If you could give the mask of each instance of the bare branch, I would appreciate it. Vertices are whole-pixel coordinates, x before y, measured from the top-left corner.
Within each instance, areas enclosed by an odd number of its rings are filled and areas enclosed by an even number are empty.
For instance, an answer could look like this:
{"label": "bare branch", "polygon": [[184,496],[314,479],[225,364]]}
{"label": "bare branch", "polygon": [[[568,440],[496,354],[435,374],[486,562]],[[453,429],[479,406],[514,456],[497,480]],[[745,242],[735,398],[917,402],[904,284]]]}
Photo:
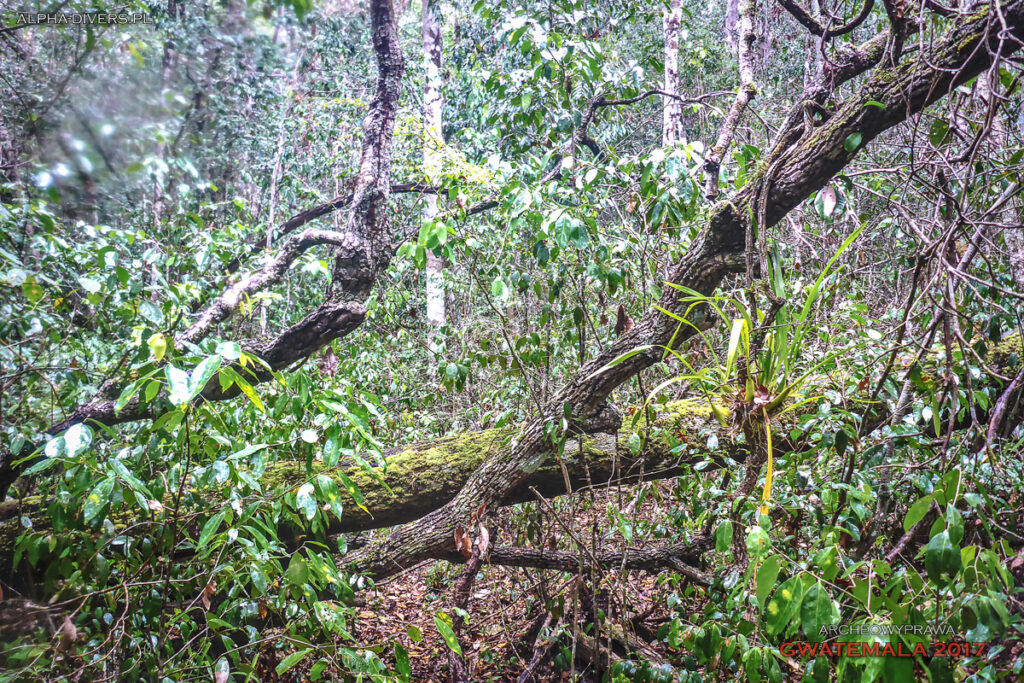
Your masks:
{"label": "bare branch", "polygon": [[829,28],[823,25],[811,15],[796,0],[778,0],[779,4],[814,35],[828,39],[840,36],[851,32],[865,21],[873,9],[875,0],[866,0],[857,16],[842,26],[835,28]]}
{"label": "bare branch", "polygon": [[748,105],[757,94],[757,87],[754,81],[753,70],[753,49],[756,38],[753,25],[753,16],[756,9],[756,0],[741,0],[739,7],[740,40],[738,47],[740,86],[735,99],[722,125],[717,141],[705,158],[704,164],[705,180],[705,195],[710,201],[718,196],[719,174],[722,160],[730,144],[741,119]]}

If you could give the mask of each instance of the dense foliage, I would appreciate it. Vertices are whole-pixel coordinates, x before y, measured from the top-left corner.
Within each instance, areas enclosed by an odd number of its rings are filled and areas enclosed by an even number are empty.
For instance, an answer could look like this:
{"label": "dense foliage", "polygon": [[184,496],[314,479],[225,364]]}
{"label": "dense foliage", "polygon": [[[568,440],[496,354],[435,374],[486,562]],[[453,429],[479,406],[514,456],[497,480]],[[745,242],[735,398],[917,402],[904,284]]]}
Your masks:
{"label": "dense foliage", "polygon": [[[281,282],[235,301],[234,315],[192,344],[181,335],[233,283],[273,261],[290,216],[352,194],[377,76],[369,9],[355,2],[123,2],[115,11],[144,13],[152,24],[20,26],[12,12],[0,37],[0,368],[3,462],[24,468],[2,505],[1,680],[348,680],[513,679],[536,657],[536,680],[1019,680],[1024,670],[1023,458],[1024,116],[1019,58],[1006,57],[867,145],[855,131],[844,140],[852,161],[782,220],[748,239],[746,273],[728,277],[713,292],[679,291],[684,306],[661,315],[691,337],[679,345],[639,347],[604,364],[609,373],[643,350],[665,361],[621,384],[609,398],[624,414],[618,449],[639,459],[655,450],[681,462],[672,472],[580,487],[573,495],[481,509],[437,566],[389,580],[430,587],[420,606],[432,629],[368,630],[381,616],[366,608],[376,582],[350,565],[353,550],[390,532],[351,530],[346,521],[452,474],[401,474],[396,447],[487,430],[507,441],[674,288],[665,274],[698,243],[711,211],[705,165],[736,95],[743,38],[734,3],[683,2],[678,54],[685,138],[665,145],[662,130],[665,4],[569,0],[440,3],[444,103],[438,214],[424,220],[424,192],[394,190],[388,208],[394,257],[367,297],[363,325],[296,364],[273,371],[253,348],[306,318],[332,284],[333,251],[322,245],[298,255]],[[857,29],[827,41],[809,34],[780,4],[753,6],[753,77],[758,89],[711,184],[723,198],[763,182],[806,91],[835,61],[891,25],[885,7],[875,7]],[[423,164],[421,7],[398,2],[394,12],[406,62],[390,163],[392,186],[429,183]],[[811,656],[783,644],[821,642],[839,624],[938,626],[936,633],[846,633],[838,641],[900,645],[916,657]],[[645,570],[602,566],[598,554],[660,543],[691,544],[696,557]],[[574,568],[508,568],[486,562],[487,545],[567,552],[587,559]],[[956,25],[958,14],[916,9],[903,59],[915,59]],[[103,390],[121,411],[139,404],[154,418],[118,424],[87,420],[51,429]],[[486,632],[493,603],[458,598],[461,580],[508,589],[515,618],[499,633]],[[447,317],[439,328],[427,321],[424,276],[428,252],[442,260]],[[544,429],[568,484],[571,445],[583,441],[568,407]],[[821,127],[861,85],[857,78],[836,83],[795,125]],[[823,3],[815,15],[837,25],[859,13],[856,3]],[[348,214],[340,201],[316,225],[340,231]],[[934,656],[939,641],[971,644],[964,656]],[[103,2],[73,0],[61,12],[105,10]]]}

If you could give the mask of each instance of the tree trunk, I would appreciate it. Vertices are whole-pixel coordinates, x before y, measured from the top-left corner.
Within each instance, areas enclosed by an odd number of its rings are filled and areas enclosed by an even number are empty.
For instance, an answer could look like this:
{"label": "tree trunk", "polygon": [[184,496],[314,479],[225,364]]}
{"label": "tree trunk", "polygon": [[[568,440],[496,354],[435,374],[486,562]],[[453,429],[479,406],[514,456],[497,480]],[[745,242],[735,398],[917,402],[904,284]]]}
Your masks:
{"label": "tree trunk", "polygon": [[726,9],[724,20],[724,36],[726,44],[730,50],[735,51],[738,46],[739,0],[724,0]]}
{"label": "tree trunk", "polygon": [[[442,78],[441,73],[442,37],[437,0],[423,0],[422,15],[422,40],[425,72],[424,87],[423,161],[427,184],[435,186],[439,183],[441,166],[441,151],[443,143],[442,118]],[[431,327],[430,349],[436,354],[439,350],[439,346],[434,338],[438,330],[445,323],[445,293],[443,283],[443,261],[428,249],[426,259],[426,297],[427,319]],[[437,195],[429,194],[425,199],[424,219],[430,221],[437,217]]]}
{"label": "tree trunk", "polygon": [[[671,95],[679,96],[679,39],[682,14],[681,0],[671,0],[664,14],[664,91]],[[664,97],[663,124],[663,146],[668,147],[684,139],[682,102],[671,97]]]}

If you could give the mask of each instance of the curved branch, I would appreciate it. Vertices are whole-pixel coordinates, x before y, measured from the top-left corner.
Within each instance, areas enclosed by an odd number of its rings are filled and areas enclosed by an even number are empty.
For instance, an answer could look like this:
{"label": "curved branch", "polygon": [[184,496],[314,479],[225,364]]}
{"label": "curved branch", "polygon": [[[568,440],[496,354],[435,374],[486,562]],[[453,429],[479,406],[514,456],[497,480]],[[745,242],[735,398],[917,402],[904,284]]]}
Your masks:
{"label": "curved branch", "polygon": [[280,281],[296,258],[313,246],[327,244],[342,250],[355,250],[361,245],[358,236],[347,233],[310,228],[291,236],[281,247],[273,259],[258,271],[243,278],[229,287],[210,305],[200,314],[198,318],[176,341],[194,343],[204,338],[209,333],[213,326],[230,318],[245,296],[262,290]]}
{"label": "curved branch", "polygon": [[874,6],[875,0],[866,0],[858,15],[847,23],[837,28],[827,28],[810,15],[801,5],[794,0],[778,0],[779,4],[791,14],[794,18],[814,35],[828,39],[834,38],[851,32],[863,23],[870,14]]}
{"label": "curved branch", "polygon": [[[312,221],[346,207],[352,202],[352,193],[334,198],[330,201],[300,212],[281,224],[273,231],[272,242],[280,239]],[[441,188],[419,183],[392,184],[389,191],[393,194],[413,193],[422,194],[436,194],[440,192]],[[234,273],[239,269],[242,259],[258,253],[267,247],[266,237],[260,236],[251,243],[245,253],[232,260],[224,269],[229,273]]]}

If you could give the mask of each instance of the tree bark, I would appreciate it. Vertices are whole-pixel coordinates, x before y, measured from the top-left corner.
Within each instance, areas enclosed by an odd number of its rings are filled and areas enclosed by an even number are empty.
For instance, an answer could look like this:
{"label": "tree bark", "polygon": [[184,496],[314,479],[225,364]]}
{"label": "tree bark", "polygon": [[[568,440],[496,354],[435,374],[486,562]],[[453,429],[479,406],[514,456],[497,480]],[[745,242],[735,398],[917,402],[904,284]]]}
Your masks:
{"label": "tree bark", "polygon": [[[679,95],[679,40],[682,11],[681,0],[670,0],[663,17],[664,31],[664,91],[672,95]],[[663,146],[668,147],[684,139],[683,116],[682,102],[672,97],[665,97],[663,115]]]}
{"label": "tree bark", "polygon": [[[428,184],[435,186],[439,182],[442,159],[441,152],[443,143],[442,120],[442,78],[441,73],[442,37],[437,0],[423,0],[422,15],[422,40],[425,72],[424,89],[423,163]],[[445,293],[443,283],[443,261],[428,249],[426,257],[426,297],[427,319],[432,328],[430,346],[432,352],[437,353],[440,349],[433,337],[445,321]],[[430,194],[425,197],[424,220],[431,221],[437,217],[437,194]]]}

